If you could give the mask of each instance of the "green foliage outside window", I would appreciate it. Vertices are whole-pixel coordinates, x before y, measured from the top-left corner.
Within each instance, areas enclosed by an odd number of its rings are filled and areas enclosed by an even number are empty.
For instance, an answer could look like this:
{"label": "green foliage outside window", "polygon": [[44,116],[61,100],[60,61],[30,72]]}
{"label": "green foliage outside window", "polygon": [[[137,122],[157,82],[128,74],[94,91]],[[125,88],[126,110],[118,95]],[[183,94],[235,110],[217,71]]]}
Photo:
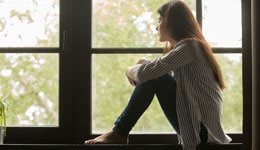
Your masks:
{"label": "green foliage outside window", "polygon": [[15,113],[7,116],[7,126],[57,126],[58,124],[58,82],[58,78],[59,74],[57,73],[58,67],[58,56],[55,54],[0,54],[0,75],[1,79],[0,90],[0,95],[4,94],[8,95],[8,101],[12,107],[12,109]]}

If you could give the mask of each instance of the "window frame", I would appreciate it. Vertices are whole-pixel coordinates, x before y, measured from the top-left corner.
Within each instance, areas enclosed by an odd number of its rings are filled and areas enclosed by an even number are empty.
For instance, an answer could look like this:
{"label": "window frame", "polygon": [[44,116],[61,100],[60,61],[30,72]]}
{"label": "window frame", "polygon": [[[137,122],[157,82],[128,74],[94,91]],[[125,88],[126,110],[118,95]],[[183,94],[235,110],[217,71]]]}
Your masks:
{"label": "window frame", "polygon": [[[93,48],[91,47],[92,15],[92,1],[80,0],[60,0],[60,46],[57,48],[27,48],[23,53],[59,53],[60,72],[59,109],[59,127],[8,127],[5,143],[26,143],[31,144],[38,143],[82,143],[83,145],[84,140],[95,137],[96,135],[91,133],[91,78],[91,55],[107,53],[111,54],[116,53],[161,53],[161,48],[138,49],[136,52],[135,48],[124,48],[119,51],[114,49]],[[243,98],[243,130],[242,134],[228,134],[233,138],[233,142],[242,143],[247,148],[251,146],[252,136],[252,116],[251,112],[252,106],[252,78],[251,33],[251,18],[247,16],[251,16],[251,0],[241,0],[242,5],[242,48],[227,48],[231,50],[226,51],[226,48],[215,48],[213,52],[218,53],[229,52],[242,53]],[[177,143],[177,138],[176,134],[130,134],[131,143],[150,144],[160,143],[159,144]],[[202,20],[202,0],[196,0],[197,19],[201,25]],[[20,48],[0,48],[0,53],[19,53],[21,52]]]}
{"label": "window frame", "polygon": [[72,141],[73,137],[66,138],[67,134],[72,135],[74,130],[67,130],[73,127],[72,119],[73,121],[73,114],[66,110],[70,110],[74,103],[71,101],[74,92],[71,90],[70,86],[73,81],[74,75],[71,70],[73,70],[73,62],[72,64],[74,58],[70,56],[73,53],[70,51],[71,47],[71,41],[69,41],[69,32],[71,32],[71,13],[72,15],[71,6],[71,0],[66,1],[60,0],[60,6],[59,11],[60,15],[59,20],[59,43],[58,47],[4,47],[0,47],[0,53],[32,53],[36,54],[47,53],[54,53],[58,55],[59,67],[59,94],[59,113],[58,111],[59,116],[58,127],[19,127],[15,126],[7,127],[7,135],[5,138],[5,143],[59,143]]}

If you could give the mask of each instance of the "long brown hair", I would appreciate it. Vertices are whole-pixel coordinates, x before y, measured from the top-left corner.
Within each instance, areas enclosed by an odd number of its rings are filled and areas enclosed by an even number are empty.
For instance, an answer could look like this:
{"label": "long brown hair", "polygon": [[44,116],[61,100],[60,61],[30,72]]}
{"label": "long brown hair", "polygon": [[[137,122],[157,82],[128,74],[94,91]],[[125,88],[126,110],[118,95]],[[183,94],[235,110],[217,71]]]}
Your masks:
{"label": "long brown hair", "polygon": [[158,12],[163,19],[165,19],[166,23],[167,30],[169,31],[172,38],[177,42],[183,40],[181,39],[189,38],[193,38],[198,40],[202,48],[204,54],[211,65],[216,80],[219,84],[221,89],[225,89],[225,85],[220,67],[217,62],[213,54],[212,48],[210,47],[208,43],[205,39],[202,33],[200,25],[194,17],[190,9],[185,3],[180,0],[174,0],[167,2],[160,7],[157,12]]}

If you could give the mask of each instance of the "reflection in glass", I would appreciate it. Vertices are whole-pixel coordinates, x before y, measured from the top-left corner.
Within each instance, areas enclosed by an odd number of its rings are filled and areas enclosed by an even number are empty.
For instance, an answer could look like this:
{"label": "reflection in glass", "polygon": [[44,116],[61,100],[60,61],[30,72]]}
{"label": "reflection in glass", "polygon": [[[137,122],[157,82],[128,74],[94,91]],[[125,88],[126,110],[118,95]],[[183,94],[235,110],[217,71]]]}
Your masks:
{"label": "reflection in glass", "polygon": [[[141,57],[146,57],[153,58],[158,57],[158,55],[128,54],[98,54],[92,56],[92,133],[101,133],[112,129],[115,120],[127,104],[134,87],[131,86],[125,76],[125,68],[132,65]],[[242,69],[241,54],[217,54],[216,56],[221,66],[227,86],[223,93],[223,100],[224,104],[223,115],[223,125],[226,132],[242,132]],[[168,122],[161,109],[155,96],[152,104],[144,114],[133,129],[133,133],[157,133],[168,132],[172,133],[175,132]]]}
{"label": "reflection in glass", "polygon": [[59,0],[1,0],[0,3],[0,47],[59,47]]}
{"label": "reflection in glass", "polygon": [[202,0],[203,16],[202,22],[203,32],[206,38],[210,43],[212,46],[217,47],[241,47],[242,45],[242,32],[241,11],[241,0]]}
{"label": "reflection in glass", "polygon": [[7,116],[7,126],[21,126],[23,127],[28,126],[58,126],[58,122],[59,116],[58,117],[59,89],[59,69],[58,54],[17,54],[13,53],[11,54],[0,54],[0,79],[0,98],[3,97],[8,96],[9,110]]}
{"label": "reflection in glass", "polygon": [[[164,3],[169,0],[93,0],[92,33],[92,47],[96,48],[101,47],[107,48],[112,47],[161,47],[165,45],[158,42],[158,37],[156,29],[158,18],[157,9]],[[192,9],[195,15],[195,11],[196,5],[195,0],[184,0]]]}

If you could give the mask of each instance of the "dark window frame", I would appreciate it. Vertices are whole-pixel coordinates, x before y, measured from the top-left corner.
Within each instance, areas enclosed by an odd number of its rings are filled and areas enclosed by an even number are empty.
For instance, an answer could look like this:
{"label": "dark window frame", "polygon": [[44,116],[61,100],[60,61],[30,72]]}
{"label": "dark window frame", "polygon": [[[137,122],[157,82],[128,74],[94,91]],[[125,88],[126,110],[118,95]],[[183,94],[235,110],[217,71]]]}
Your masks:
{"label": "dark window frame", "polygon": [[49,47],[0,47],[0,53],[36,53],[34,54],[48,53],[57,54],[59,59],[59,112],[59,127],[7,127],[7,135],[5,139],[5,143],[56,143],[69,142],[73,140],[73,137],[65,137],[68,135],[72,135],[74,130],[67,130],[73,128],[73,124],[72,122],[73,118],[73,114],[66,110],[70,110],[73,105],[73,101],[71,101],[74,92],[72,91],[70,86],[73,81],[74,75],[71,70],[73,69],[73,60],[74,58],[69,55],[73,53],[69,50],[72,44],[69,40],[69,36],[66,32],[71,30],[71,25],[70,21],[72,12],[70,7],[72,1],[68,1],[60,0],[59,36],[60,38],[58,47],[51,48]]}
{"label": "dark window frame", "polygon": [[[8,134],[6,138],[6,143],[60,143],[83,143],[85,139],[92,138],[96,136],[91,133],[91,54],[115,53],[119,53],[119,51],[114,49],[91,48],[91,25],[92,9],[91,0],[88,1],[84,0],[60,0],[60,47],[56,48],[27,48],[22,52],[27,53],[58,53],[60,58],[60,100],[59,109],[60,121],[59,119],[60,126],[55,128],[49,127],[8,127],[7,130]],[[242,53],[243,97],[243,134],[230,134],[234,142],[242,143],[248,148],[251,144],[251,137],[252,133],[251,128],[252,116],[251,112],[252,104],[252,85],[251,42],[251,18],[247,16],[251,16],[251,0],[241,0],[242,4],[242,48],[229,48],[231,51],[226,51],[226,48],[216,48],[213,50],[217,53],[223,53],[224,51],[229,53]],[[158,143],[162,144],[167,143],[177,142],[177,138],[175,134],[131,134],[130,138],[132,143],[141,143],[145,144],[152,143]],[[129,48],[120,49],[120,54],[121,53],[160,53],[162,49],[156,48],[136,50]],[[21,52],[20,48],[0,48],[0,53],[19,53]],[[197,0],[197,20],[201,23],[202,19],[201,4],[202,0]]]}

